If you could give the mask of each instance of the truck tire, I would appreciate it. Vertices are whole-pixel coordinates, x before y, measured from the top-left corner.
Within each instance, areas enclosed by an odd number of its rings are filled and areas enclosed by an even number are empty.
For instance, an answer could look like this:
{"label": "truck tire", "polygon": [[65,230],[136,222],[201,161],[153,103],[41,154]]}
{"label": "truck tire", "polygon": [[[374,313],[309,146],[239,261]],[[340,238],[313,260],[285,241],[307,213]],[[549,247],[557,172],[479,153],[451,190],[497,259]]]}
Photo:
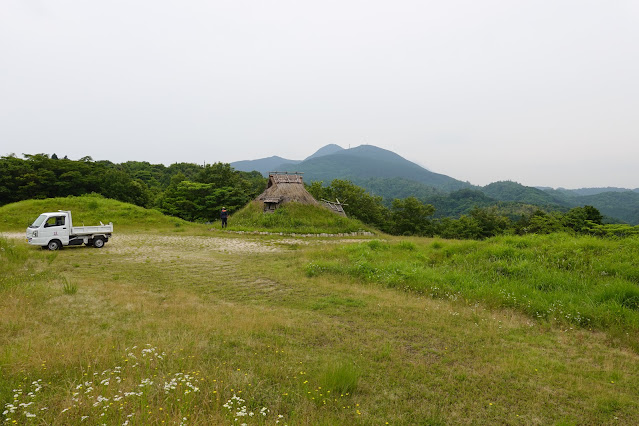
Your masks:
{"label": "truck tire", "polygon": [[54,251],[59,250],[62,246],[61,242],[58,240],[51,240],[47,245],[48,250]]}
{"label": "truck tire", "polygon": [[105,242],[104,238],[102,237],[97,237],[93,239],[93,246],[97,248],[101,248],[104,246]]}

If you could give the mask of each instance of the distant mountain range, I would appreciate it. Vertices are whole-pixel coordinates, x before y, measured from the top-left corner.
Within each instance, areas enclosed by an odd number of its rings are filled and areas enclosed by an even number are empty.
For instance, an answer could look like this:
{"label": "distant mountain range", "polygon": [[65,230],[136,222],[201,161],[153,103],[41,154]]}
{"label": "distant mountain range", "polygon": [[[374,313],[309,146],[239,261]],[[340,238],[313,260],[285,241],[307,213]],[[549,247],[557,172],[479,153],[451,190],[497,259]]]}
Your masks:
{"label": "distant mountain range", "polygon": [[231,162],[231,166],[240,171],[251,171],[256,170],[265,175],[270,171],[295,171],[304,173],[304,179],[308,184],[312,181],[323,181],[328,184],[334,179],[347,179],[359,185],[366,181],[373,179],[387,179],[400,178],[430,186],[440,190],[447,191],[470,187],[469,183],[460,181],[442,174],[432,172],[390,151],[370,145],[362,145],[354,148],[344,149],[336,145],[327,145],[302,161],[285,161],[276,166],[272,159],[277,157],[248,161]]}
{"label": "distant mountain range", "polygon": [[588,205],[594,206],[612,222],[621,221],[635,225],[639,223],[639,188],[633,190],[621,188],[585,188],[573,190],[542,187],[530,187],[509,181],[497,182],[481,187],[430,171],[390,151],[369,144],[347,149],[331,143],[303,160],[291,160],[276,156],[266,158],[233,162],[230,166],[241,171],[258,171],[266,176],[270,171],[290,171],[303,172],[305,182],[322,181],[327,184],[336,179],[349,180],[376,195],[382,196],[388,205],[393,199],[414,196],[435,206],[437,216],[458,216],[466,213],[475,206],[484,207],[496,205],[513,217],[538,207],[548,211],[556,210],[565,211],[573,207]]}
{"label": "distant mountain range", "polygon": [[293,160],[287,159],[277,156],[273,156],[255,160],[244,160],[231,163],[231,166],[237,170],[242,171],[258,171],[267,177],[269,172],[278,171],[297,171],[297,165],[305,161],[315,158],[336,153],[345,149],[335,144],[330,144],[321,148],[316,152],[304,160]]}
{"label": "distant mountain range", "polygon": [[231,166],[237,170],[242,171],[258,171],[266,176],[270,171],[278,171],[280,170],[279,166],[283,164],[296,164],[302,162],[300,161],[286,159],[278,156],[273,156],[256,160],[244,160],[231,163]]}

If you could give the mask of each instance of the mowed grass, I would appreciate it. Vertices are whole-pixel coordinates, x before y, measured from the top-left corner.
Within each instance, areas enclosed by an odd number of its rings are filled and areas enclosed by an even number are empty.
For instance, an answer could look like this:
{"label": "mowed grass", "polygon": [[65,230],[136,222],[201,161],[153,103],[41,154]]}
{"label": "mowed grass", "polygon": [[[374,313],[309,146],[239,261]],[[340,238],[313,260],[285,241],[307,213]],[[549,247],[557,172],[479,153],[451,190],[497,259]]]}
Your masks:
{"label": "mowed grass", "polygon": [[[616,264],[608,254],[608,242],[559,236],[545,240],[505,238],[480,243],[422,239],[392,239],[361,242],[307,238],[235,236],[198,230],[176,233],[170,224],[151,233],[130,229],[119,233],[102,249],[76,247],[54,252],[43,251],[17,240],[0,238],[0,397],[4,422],[23,424],[323,424],[635,424],[638,417],[639,355],[619,332],[635,333],[633,322],[594,325],[532,315],[520,306],[489,297],[442,287],[447,281],[441,278],[439,293],[416,286],[419,268],[434,269],[429,278],[472,276],[478,282],[485,278],[487,287],[503,285],[496,275],[498,265],[518,270],[504,259],[529,258],[526,270],[555,269],[587,279],[598,258],[607,268],[603,278],[628,279],[633,276],[633,243],[621,239]],[[570,250],[595,251],[597,255],[570,269],[565,265],[582,257],[570,254]],[[351,266],[361,259],[362,271],[375,267],[387,275],[355,274]],[[545,258],[531,254],[545,249]]]}

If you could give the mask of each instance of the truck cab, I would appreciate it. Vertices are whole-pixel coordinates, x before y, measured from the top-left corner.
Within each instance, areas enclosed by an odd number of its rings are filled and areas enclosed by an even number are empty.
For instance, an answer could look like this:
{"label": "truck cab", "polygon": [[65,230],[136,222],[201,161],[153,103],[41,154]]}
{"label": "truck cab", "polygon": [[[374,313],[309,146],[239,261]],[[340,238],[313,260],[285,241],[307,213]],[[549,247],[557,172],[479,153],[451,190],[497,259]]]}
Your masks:
{"label": "truck cab", "polygon": [[29,244],[36,245],[52,250],[56,250],[68,245],[91,245],[101,249],[111,236],[113,229],[113,224],[105,225],[100,222],[100,226],[90,226],[74,227],[72,221],[71,211],[59,211],[43,213],[26,229],[26,239]]}

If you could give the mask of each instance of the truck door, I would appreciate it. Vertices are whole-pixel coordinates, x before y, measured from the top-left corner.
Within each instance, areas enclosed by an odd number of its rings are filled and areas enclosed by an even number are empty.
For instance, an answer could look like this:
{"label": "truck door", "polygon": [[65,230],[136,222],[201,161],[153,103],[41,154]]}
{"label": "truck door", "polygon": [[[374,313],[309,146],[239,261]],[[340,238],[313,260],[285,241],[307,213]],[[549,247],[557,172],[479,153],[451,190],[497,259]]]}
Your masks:
{"label": "truck door", "polygon": [[68,245],[69,241],[69,235],[70,231],[66,223],[66,215],[57,215],[55,216],[50,216],[45,223],[41,226],[41,236],[47,238],[47,242],[53,239],[57,239],[61,241],[62,245]]}

